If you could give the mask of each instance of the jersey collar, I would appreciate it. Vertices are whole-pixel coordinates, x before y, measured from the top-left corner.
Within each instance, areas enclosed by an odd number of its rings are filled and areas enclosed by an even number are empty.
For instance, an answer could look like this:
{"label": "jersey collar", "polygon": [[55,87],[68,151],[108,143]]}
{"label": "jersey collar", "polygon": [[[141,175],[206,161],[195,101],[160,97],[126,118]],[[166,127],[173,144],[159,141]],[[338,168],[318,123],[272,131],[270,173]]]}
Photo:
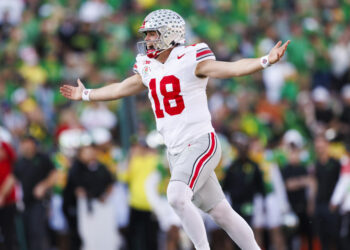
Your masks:
{"label": "jersey collar", "polygon": [[177,46],[173,48],[170,53],[168,57],[164,63],[162,63],[156,59],[152,59],[163,65],[167,64],[175,58],[176,58],[176,54],[177,56],[179,46]]}

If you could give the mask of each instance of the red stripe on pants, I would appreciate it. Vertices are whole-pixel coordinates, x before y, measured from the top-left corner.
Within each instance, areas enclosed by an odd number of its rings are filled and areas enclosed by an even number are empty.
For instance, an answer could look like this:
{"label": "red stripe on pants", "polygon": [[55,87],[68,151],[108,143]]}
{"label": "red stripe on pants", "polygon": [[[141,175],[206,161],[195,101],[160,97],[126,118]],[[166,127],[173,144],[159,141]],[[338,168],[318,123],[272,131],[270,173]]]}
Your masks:
{"label": "red stripe on pants", "polygon": [[199,161],[195,169],[194,175],[189,185],[190,188],[192,189],[197,178],[199,174],[201,168],[204,162],[213,154],[215,147],[215,137],[214,133],[211,133],[210,135],[212,144],[210,148],[209,152],[206,153]]}

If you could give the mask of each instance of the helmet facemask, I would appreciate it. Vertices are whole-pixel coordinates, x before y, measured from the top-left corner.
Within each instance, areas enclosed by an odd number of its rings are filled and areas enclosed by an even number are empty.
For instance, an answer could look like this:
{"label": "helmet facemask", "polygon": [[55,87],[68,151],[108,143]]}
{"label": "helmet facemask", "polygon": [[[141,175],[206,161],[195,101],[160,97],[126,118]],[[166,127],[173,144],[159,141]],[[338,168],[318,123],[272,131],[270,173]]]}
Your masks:
{"label": "helmet facemask", "polygon": [[[169,48],[173,45],[167,47],[162,38],[160,31],[156,30],[147,30],[150,31],[156,31],[158,35],[158,38],[155,40],[149,41],[145,41],[147,40],[137,42],[137,48],[139,53],[143,55],[147,55],[148,57],[153,58],[157,57],[160,53]],[[152,43],[151,47],[148,46],[148,43]],[[144,31],[144,36],[146,36],[146,32],[148,31]]]}

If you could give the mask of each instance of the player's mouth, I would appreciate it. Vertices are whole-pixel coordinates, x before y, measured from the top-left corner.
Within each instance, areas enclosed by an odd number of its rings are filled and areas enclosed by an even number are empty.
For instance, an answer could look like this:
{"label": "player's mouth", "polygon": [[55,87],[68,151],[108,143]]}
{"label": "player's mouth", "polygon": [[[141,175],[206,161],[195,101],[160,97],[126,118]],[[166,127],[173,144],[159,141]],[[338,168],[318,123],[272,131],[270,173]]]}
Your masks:
{"label": "player's mouth", "polygon": [[151,53],[155,51],[156,50],[154,46],[152,44],[151,46],[147,46],[147,53]]}

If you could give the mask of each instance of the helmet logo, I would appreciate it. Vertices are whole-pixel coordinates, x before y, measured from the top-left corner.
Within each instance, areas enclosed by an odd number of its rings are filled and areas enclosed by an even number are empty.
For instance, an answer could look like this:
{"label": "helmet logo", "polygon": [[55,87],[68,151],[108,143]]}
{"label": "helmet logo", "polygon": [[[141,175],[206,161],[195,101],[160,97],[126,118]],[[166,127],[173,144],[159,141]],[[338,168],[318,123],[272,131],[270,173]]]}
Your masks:
{"label": "helmet logo", "polygon": [[142,25],[141,24],[140,29],[144,29],[145,27],[145,25],[146,21],[144,21]]}

